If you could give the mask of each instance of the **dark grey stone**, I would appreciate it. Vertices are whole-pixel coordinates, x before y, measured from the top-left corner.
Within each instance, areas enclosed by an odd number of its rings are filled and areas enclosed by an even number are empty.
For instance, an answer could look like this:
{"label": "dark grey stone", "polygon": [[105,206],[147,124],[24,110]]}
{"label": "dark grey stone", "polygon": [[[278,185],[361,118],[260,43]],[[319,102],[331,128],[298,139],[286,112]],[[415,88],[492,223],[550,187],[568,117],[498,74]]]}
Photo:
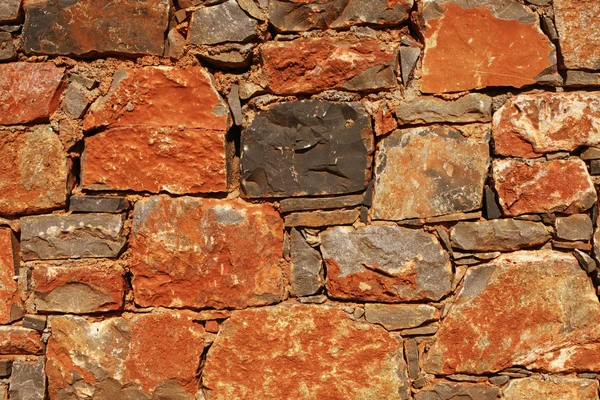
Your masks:
{"label": "dark grey stone", "polygon": [[555,229],[557,238],[570,241],[586,241],[590,240],[593,234],[593,225],[589,216],[585,214],[578,214],[565,217],[557,217],[555,221]]}
{"label": "dark grey stone", "polygon": [[90,96],[90,92],[82,86],[76,83],[71,83],[65,92],[62,103],[62,108],[65,113],[73,118],[77,119],[82,117],[90,103],[88,96]]}
{"label": "dark grey stone", "polygon": [[499,393],[500,388],[488,386],[484,384],[454,383],[436,383],[430,388],[414,394],[414,400],[454,400],[458,399],[465,400],[495,400]]}
{"label": "dark grey stone", "polygon": [[322,198],[295,198],[283,199],[280,203],[279,208],[282,213],[287,213],[297,211],[301,211],[322,210],[344,208],[358,206],[363,202],[363,195],[350,195],[345,196]]}
{"label": "dark grey stone", "polygon": [[600,160],[591,160],[590,165],[590,174],[593,175],[600,175]]}
{"label": "dark grey stone", "polygon": [[291,233],[291,248],[292,270],[291,278],[292,294],[298,297],[314,295],[323,287],[323,264],[319,251],[310,246],[298,230],[292,228]]}
{"label": "dark grey stone", "polygon": [[446,100],[431,96],[427,96],[401,102],[396,109],[396,114],[399,124],[417,124],[443,122],[461,123],[476,122],[487,122],[491,121],[492,115],[491,109],[492,103],[492,99],[488,96],[476,93],[471,93],[454,100]]}
{"label": "dark grey stone", "polygon": [[0,24],[6,24],[10,23],[15,22],[19,19],[20,15],[21,4],[21,0],[0,0]]}
{"label": "dark grey stone", "polygon": [[511,379],[507,376],[494,376],[489,378],[489,382],[497,386],[502,386],[507,383]]}
{"label": "dark grey stone", "polygon": [[600,73],[596,72],[590,72],[582,71],[570,70],[566,72],[566,76],[564,86],[573,87],[599,86],[600,86]]}
{"label": "dark grey stone", "polygon": [[14,47],[12,35],[7,32],[0,32],[0,61],[5,61],[13,59],[16,55],[15,47]]}
{"label": "dark grey stone", "polygon": [[40,357],[34,362],[17,360],[13,362],[9,388],[10,400],[43,400],[45,395],[46,387],[46,377],[44,371],[45,362],[44,357]]}
{"label": "dark grey stone", "polygon": [[33,329],[38,331],[42,331],[45,329],[47,321],[47,317],[42,315],[26,315],[23,320],[22,326],[29,329]]}
{"label": "dark grey stone", "polygon": [[125,197],[94,196],[72,196],[70,198],[69,211],[73,212],[90,213],[120,213],[128,209],[128,203]]}
{"label": "dark grey stone", "polygon": [[450,229],[450,237],[453,247],[464,250],[484,251],[513,251],[530,247],[542,245],[551,239],[551,235],[542,223],[511,219],[495,219],[495,220],[472,222],[461,222]]}
{"label": "dark grey stone", "polygon": [[199,51],[198,56],[201,60],[206,61],[216,67],[227,69],[236,69],[249,67],[254,45],[250,43],[245,44],[233,43],[225,43],[227,44],[218,45]]}
{"label": "dark grey stone", "polygon": [[279,103],[267,110],[259,112],[248,127],[242,132],[241,149],[242,187],[247,197],[282,197],[327,194],[343,194],[361,191],[365,189],[371,176],[371,165],[373,146],[373,134],[370,117],[365,109],[359,103],[349,103],[339,104],[312,100],[304,101]]}
{"label": "dark grey stone", "polygon": [[586,149],[580,154],[580,158],[584,160],[595,160],[600,159],[600,148],[596,147],[590,147]]}
{"label": "dark grey stone", "polygon": [[419,354],[417,342],[415,339],[409,339],[404,342],[404,347],[408,370],[408,375],[410,379],[417,379],[419,376]]}
{"label": "dark grey stone", "polygon": [[439,323],[435,323],[420,327],[401,330],[400,333],[402,337],[409,336],[426,336],[435,335],[439,328]]}
{"label": "dark grey stone", "polygon": [[495,219],[500,218],[502,214],[500,208],[498,201],[497,195],[490,186],[486,186],[484,193],[484,202],[486,218],[489,219]]}
{"label": "dark grey stone", "polygon": [[242,125],[242,108],[239,96],[239,86],[235,83],[231,88],[230,92],[227,97],[227,100],[233,116],[234,123],[239,126]]}
{"label": "dark grey stone", "polygon": [[23,260],[82,258],[117,257],[125,245],[126,239],[123,233],[123,219],[122,215],[106,214],[76,214],[72,215],[53,215],[22,217],[21,222],[21,245]]}
{"label": "dark grey stone", "polygon": [[235,0],[229,0],[213,6],[201,8],[193,13],[188,37],[188,41],[193,44],[216,44],[228,42],[243,42],[251,40],[257,36],[257,21],[246,14],[239,6]]}
{"label": "dark grey stone", "polygon": [[410,77],[416,65],[421,53],[421,49],[418,47],[401,46],[399,51],[400,55],[400,61],[402,81],[405,87],[407,86]]}
{"label": "dark grey stone", "polygon": [[10,360],[0,360],[0,377],[6,377],[10,376],[12,369],[12,361]]}
{"label": "dark grey stone", "polygon": [[88,78],[79,74],[72,74],[70,78],[70,82],[78,84],[89,90],[91,90],[95,88],[98,84],[98,82],[93,79]]}
{"label": "dark grey stone", "polygon": [[[541,16],[540,20],[540,24],[542,28],[542,29],[551,40],[558,40],[559,38],[554,22],[551,17],[550,17],[546,15],[545,16]],[[547,0],[542,0],[545,1]]]}
{"label": "dark grey stone", "polygon": [[597,266],[596,261],[586,253],[578,249],[575,249],[573,254],[575,256],[583,270],[584,270],[588,273],[590,273],[596,270]]}
{"label": "dark grey stone", "polygon": [[406,304],[365,304],[365,317],[368,322],[381,325],[386,329],[390,331],[408,329],[418,327],[425,323],[437,320],[439,316],[436,308],[432,306],[423,304],[410,305]]}

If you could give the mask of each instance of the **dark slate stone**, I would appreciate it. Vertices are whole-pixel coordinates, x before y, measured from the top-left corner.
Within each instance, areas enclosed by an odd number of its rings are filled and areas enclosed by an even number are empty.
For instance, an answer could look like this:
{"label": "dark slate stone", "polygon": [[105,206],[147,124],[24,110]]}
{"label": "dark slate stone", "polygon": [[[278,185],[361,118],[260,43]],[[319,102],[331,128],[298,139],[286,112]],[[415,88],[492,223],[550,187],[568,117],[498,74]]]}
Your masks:
{"label": "dark slate stone", "polygon": [[44,330],[46,326],[47,320],[46,316],[40,315],[26,315],[23,320],[22,326],[29,329],[33,329],[38,331],[42,331]]}
{"label": "dark slate stone", "polygon": [[418,59],[421,53],[421,49],[417,47],[412,47],[402,46],[400,49],[400,59],[402,79],[404,86],[407,86],[410,76],[416,65]]}
{"label": "dark slate stone", "polygon": [[128,207],[127,201],[125,197],[92,196],[74,196],[70,198],[69,210],[72,212],[99,213],[119,213],[125,211]]}
{"label": "dark slate stone", "polygon": [[282,213],[287,213],[297,211],[303,211],[322,210],[343,208],[352,207],[359,205],[363,202],[363,195],[351,195],[335,197],[319,198],[295,198],[283,199],[280,203],[279,208]]}
{"label": "dark slate stone", "polygon": [[44,373],[44,357],[39,357],[36,362],[18,360],[13,362],[9,390],[11,400],[43,400],[46,389],[46,377]]}
{"label": "dark slate stone", "polygon": [[12,369],[12,361],[10,360],[0,360],[0,377],[6,377],[10,376]]}
{"label": "dark slate stone", "polygon": [[242,187],[247,197],[279,197],[327,194],[343,194],[361,191],[365,189],[371,176],[371,165],[373,146],[373,134],[370,117],[365,109],[359,103],[345,103],[341,104],[310,100],[309,101],[287,102],[278,104],[265,111],[259,112],[248,127],[243,132],[241,142]]}
{"label": "dark slate stone", "polygon": [[188,37],[188,41],[193,44],[215,44],[229,42],[242,42],[250,40],[256,37],[257,33],[257,21],[246,14],[239,6],[235,0],[229,0],[214,6],[204,7],[194,12],[192,18]]}
{"label": "dark slate stone", "polygon": [[484,384],[456,383],[435,383],[432,387],[415,394],[414,399],[417,400],[452,400],[456,399],[467,400],[496,400],[500,388],[488,386]]}
{"label": "dark slate stone", "polygon": [[498,202],[497,196],[493,190],[489,186],[485,186],[485,195],[484,199],[485,207],[486,219],[496,219],[501,217],[501,213],[500,208]]}
{"label": "dark slate stone", "polygon": [[319,291],[323,285],[323,274],[322,261],[320,253],[309,245],[298,230],[292,228],[291,233],[291,247],[292,269],[291,279],[292,293],[297,297],[313,295]]}
{"label": "dark slate stone", "polygon": [[19,19],[20,15],[21,4],[21,0],[0,0],[0,24],[3,24],[15,22]]}
{"label": "dark slate stone", "polygon": [[0,61],[4,61],[13,59],[16,55],[15,47],[14,47],[12,35],[7,32],[0,32]]}

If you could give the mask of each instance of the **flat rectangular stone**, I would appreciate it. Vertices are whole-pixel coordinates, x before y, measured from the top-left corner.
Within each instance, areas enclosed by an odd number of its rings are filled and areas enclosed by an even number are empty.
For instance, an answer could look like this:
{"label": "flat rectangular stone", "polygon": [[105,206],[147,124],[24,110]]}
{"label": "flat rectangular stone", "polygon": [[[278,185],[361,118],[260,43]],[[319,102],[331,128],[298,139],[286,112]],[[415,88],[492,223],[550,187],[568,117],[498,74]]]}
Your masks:
{"label": "flat rectangular stone", "polygon": [[17,326],[0,326],[0,355],[43,355],[45,347],[42,341],[41,334],[37,331]]}
{"label": "flat rectangular stone", "polygon": [[[496,219],[489,221],[467,222],[460,222],[450,229],[450,236],[453,247],[464,250],[479,251],[513,251],[529,247],[540,246],[547,242],[551,239],[551,235],[543,223],[537,222],[525,221],[505,218],[507,219]],[[590,236],[592,234],[590,221]]]}
{"label": "flat rectangular stone", "polygon": [[43,315],[37,315],[31,314],[25,316],[23,320],[22,326],[25,328],[32,329],[39,331],[43,331],[45,329],[47,321],[47,317]]}
{"label": "flat rectangular stone", "polygon": [[600,86],[600,73],[594,72],[567,70],[566,75],[564,86],[569,87],[580,87],[582,88],[592,86]]}
{"label": "flat rectangular stone", "polygon": [[3,0],[0,3],[0,24],[8,24],[16,22],[19,19],[21,7],[21,0]]}
{"label": "flat rectangular stone", "polygon": [[425,224],[434,224],[439,223],[456,221],[475,220],[479,219],[483,216],[481,211],[475,211],[477,212],[463,213],[456,213],[444,215],[433,217],[429,217],[425,219]]}
{"label": "flat rectangular stone", "polygon": [[123,230],[124,224],[122,215],[106,214],[76,214],[72,215],[52,215],[25,217],[21,219],[21,239],[23,260],[83,258],[117,257],[125,245],[126,239]]}
{"label": "flat rectangular stone", "polygon": [[300,232],[293,228],[290,233],[291,237],[291,258],[292,264],[290,281],[292,289],[292,294],[298,297],[313,295],[321,289],[324,283],[323,262],[320,254],[318,250],[310,246]]}
{"label": "flat rectangular stone", "polygon": [[334,211],[321,211],[301,213],[292,213],[285,216],[285,227],[316,227],[340,225],[352,225],[360,216],[360,210],[338,210]]}
{"label": "flat rectangular stone", "polygon": [[411,305],[389,304],[365,304],[365,318],[368,322],[381,325],[389,331],[408,329],[418,327],[428,322],[436,321],[439,317],[439,312],[435,307],[428,305]]}
{"label": "flat rectangular stone", "polygon": [[495,400],[500,392],[499,388],[490,386],[483,384],[459,383],[447,383],[437,382],[429,388],[416,393],[414,397],[415,400],[430,400],[434,399],[439,400],[467,399],[480,400]]}
{"label": "flat rectangular stone", "polygon": [[440,123],[448,122],[453,123],[490,122],[492,118],[492,98],[486,95],[475,93],[471,93],[454,100],[446,100],[435,97],[425,96],[402,101],[396,108],[396,117],[400,125],[411,124]]}
{"label": "flat rectangular stone", "polygon": [[69,211],[77,213],[119,213],[127,210],[128,206],[127,198],[123,197],[95,196],[73,196],[69,198]]}
{"label": "flat rectangular stone", "polygon": [[9,391],[11,400],[44,400],[46,391],[45,358],[40,356],[34,361],[16,360],[13,364],[13,368],[10,380]]}
{"label": "flat rectangular stone", "polygon": [[280,200],[279,207],[280,212],[287,213],[297,211],[302,211],[323,210],[343,208],[352,207],[360,205],[363,203],[364,195],[361,194],[357,195],[352,195],[335,197],[319,198],[292,198]]}

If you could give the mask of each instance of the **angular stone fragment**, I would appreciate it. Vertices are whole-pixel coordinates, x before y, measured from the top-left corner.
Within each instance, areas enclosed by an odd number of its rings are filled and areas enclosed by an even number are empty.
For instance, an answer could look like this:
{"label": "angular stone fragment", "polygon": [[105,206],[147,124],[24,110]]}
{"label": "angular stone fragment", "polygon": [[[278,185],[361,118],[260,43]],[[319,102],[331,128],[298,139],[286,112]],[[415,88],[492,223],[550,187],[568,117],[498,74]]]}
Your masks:
{"label": "angular stone fragment", "polygon": [[438,300],[450,291],[452,271],[448,256],[434,236],[422,231],[390,226],[368,226],[363,228],[341,227],[330,228],[321,234],[321,250],[327,271],[326,287],[330,296],[339,299],[392,302],[397,301]]}
{"label": "angular stone fragment", "polygon": [[417,61],[421,54],[421,48],[414,46],[401,46],[399,51],[400,57],[401,69],[402,81],[405,87],[408,86],[409,79],[416,65]]}
{"label": "angular stone fragment", "polygon": [[282,256],[283,242],[283,223],[277,212],[268,204],[251,205],[240,200],[233,201],[185,197],[171,198],[164,196],[156,196],[139,201],[135,205],[131,244],[132,259],[131,266],[133,290],[136,304],[144,307],[151,306],[212,308],[243,308],[274,303],[280,300],[283,294],[282,270],[278,264]]}
{"label": "angular stone fragment", "polygon": [[38,63],[16,62],[17,63],[0,64],[0,125],[11,125],[42,121],[47,121],[58,105],[58,101],[62,90],[61,84],[64,73],[64,68],[55,66],[52,62]]}
{"label": "angular stone fragment", "polygon": [[388,331],[407,329],[417,327],[427,322],[431,322],[440,317],[438,311],[435,307],[428,305],[370,304],[365,304],[365,318],[368,322],[381,325]]}
{"label": "angular stone fragment", "polygon": [[593,227],[592,222],[589,216],[585,214],[579,214],[566,217],[557,217],[555,223],[556,233],[557,237],[564,240],[575,241],[581,240],[582,241],[586,241],[590,240],[593,233]]}
{"label": "angular stone fragment", "polygon": [[417,393],[414,395],[415,400],[453,400],[457,399],[466,400],[495,400],[500,392],[499,388],[481,384],[457,383],[443,383],[436,383],[431,387]]}
{"label": "angular stone fragment", "polygon": [[[12,361],[10,360],[0,360],[0,376],[3,377],[9,377],[11,373],[12,369]],[[5,400],[6,400],[6,397],[3,399],[0,393],[0,399]]]}
{"label": "angular stone fragment", "polygon": [[33,301],[37,312],[55,312],[80,314],[118,310],[122,308],[126,284],[124,277],[124,270],[119,266],[100,261],[96,262],[63,262],[56,264],[36,264],[32,271]]}
{"label": "angular stone fragment", "polygon": [[600,73],[595,72],[577,71],[570,70],[566,71],[566,75],[565,79],[564,86],[571,87],[600,86]]}
{"label": "angular stone fragment", "polygon": [[485,181],[489,164],[489,150],[487,138],[479,139],[464,137],[458,129],[441,126],[435,126],[396,131],[380,142],[376,158],[375,194],[373,204],[373,219],[400,220],[411,218],[424,218],[453,213],[470,211],[481,208]]}
{"label": "angular stone fragment", "polygon": [[450,235],[453,247],[464,250],[479,251],[513,251],[530,247],[539,246],[545,243],[551,239],[551,234],[545,227],[543,223],[526,221],[513,219],[494,219],[496,220],[472,222],[460,222],[450,229]]}
{"label": "angular stone fragment", "polygon": [[340,309],[310,305],[282,305],[280,306],[236,311],[221,327],[221,331],[208,352],[202,376],[202,385],[206,388],[205,395],[207,400],[228,400],[233,398],[266,399],[300,398],[305,399],[408,399],[408,384],[401,343],[382,328],[354,321]]}
{"label": "angular stone fragment", "polygon": [[476,93],[471,93],[459,98],[460,99],[450,101],[435,97],[421,97],[401,102],[396,109],[396,116],[400,124],[410,124],[441,123],[445,122],[456,123],[481,122],[488,122],[492,120],[492,99],[488,96]]}
{"label": "angular stone fragment", "polygon": [[[45,212],[62,207],[66,204],[68,167],[67,155],[58,136],[48,127],[43,126],[27,132],[0,130],[0,164],[7,167],[0,169],[0,215],[13,215]],[[0,109],[0,120],[3,114]]]}
{"label": "angular stone fragment", "polygon": [[95,322],[78,316],[52,316],[49,321],[52,332],[48,344],[46,373],[48,377],[48,391],[50,399],[164,399],[193,400],[197,391],[196,372],[204,347],[204,327],[191,321],[194,313],[169,311],[140,314],[125,313],[120,317],[110,318]]}
{"label": "angular stone fragment", "polygon": [[498,159],[494,160],[492,169],[496,191],[499,196],[499,201],[505,216],[515,216],[530,213],[545,213],[560,212],[570,214],[579,213],[588,209],[596,202],[597,196],[591,178],[588,173],[585,163],[578,158],[571,158],[566,160],[555,160],[544,162],[536,162],[531,165],[521,161],[508,159]]}
{"label": "angular stone fragment", "polygon": [[21,0],[3,0],[0,4],[0,24],[7,24],[15,22],[18,20],[21,7]]}
{"label": "angular stone fragment", "polygon": [[4,61],[13,59],[16,55],[15,47],[14,47],[12,34],[8,32],[0,32],[0,61]]}
{"label": "angular stone fragment", "polygon": [[235,0],[229,0],[212,6],[206,6],[195,11],[192,15],[188,36],[188,41],[193,44],[215,44],[227,42],[243,42],[254,39],[258,33],[257,28],[257,21],[249,16],[243,11]]}
{"label": "angular stone fragment", "polygon": [[280,103],[265,111],[259,112],[248,127],[242,132],[241,147],[242,188],[248,197],[294,196],[324,194],[342,194],[365,190],[371,175],[370,170],[374,140],[370,117],[367,112],[359,103],[333,103],[309,100],[305,101]]}
{"label": "angular stone fragment", "polygon": [[122,215],[104,214],[76,214],[72,215],[52,215],[25,217],[21,219],[21,241],[23,260],[83,258],[117,257],[125,245],[126,239],[123,230],[124,224]]}
{"label": "angular stone fragment", "polygon": [[[481,374],[498,371],[516,365],[543,371],[560,372],[572,370],[595,370],[600,368],[597,357],[593,356],[600,349],[584,351],[583,345],[590,344],[595,347],[600,339],[600,328],[596,322],[600,316],[600,305],[591,282],[571,254],[544,250],[540,251],[521,251],[504,255],[487,264],[469,268],[464,279],[464,285],[448,314],[443,320],[435,341],[426,354],[424,367],[427,372],[437,374],[452,374],[456,373]],[[575,366],[569,361],[576,361]]]}
{"label": "angular stone fragment", "polygon": [[315,228],[327,226],[344,225],[351,225],[358,220],[360,214],[360,210],[337,210],[333,211],[322,211],[299,213],[293,213],[285,216],[285,227],[313,227]]}
{"label": "angular stone fragment", "polygon": [[42,341],[41,334],[37,331],[17,326],[0,326],[0,355],[43,355],[45,347]]}
{"label": "angular stone fragment", "polygon": [[319,291],[323,285],[323,263],[319,251],[310,246],[298,230],[292,228],[291,233],[291,247],[292,269],[291,280],[292,294],[298,297],[312,295]]}
{"label": "angular stone fragment", "polygon": [[594,0],[555,0],[553,4],[555,17],[556,27],[558,32],[561,52],[565,66],[569,69],[600,69],[600,22],[597,17],[600,12],[600,3]]}
{"label": "angular stone fragment", "polygon": [[24,3],[25,19],[23,30],[23,48],[27,54],[91,56],[106,54],[113,54],[133,56],[147,54],[162,55],[164,50],[165,35],[168,25],[170,6],[170,0],[149,0],[142,2],[134,0],[119,0],[108,2],[99,2],[95,0],[29,0]]}
{"label": "angular stone fragment", "polygon": [[128,207],[128,203],[125,197],[94,196],[71,196],[69,199],[69,211],[73,212],[90,213],[119,213],[125,211]]}
{"label": "angular stone fragment", "polygon": [[493,125],[493,133],[495,145],[495,152],[500,155],[531,158],[539,157],[545,153],[557,151],[572,151],[582,146],[591,146],[600,144],[600,93],[594,92],[564,92],[562,93],[549,93],[525,94],[514,97],[506,103],[494,114]]}
{"label": "angular stone fragment", "polygon": [[579,379],[568,377],[556,377],[554,376],[547,380],[531,378],[518,379],[512,380],[504,390],[504,394],[503,398],[506,400],[535,400],[539,399],[554,400],[565,400],[569,399],[586,400],[598,400],[598,381],[594,379]]}
{"label": "angular stone fragment", "polygon": [[540,28],[538,14],[514,0],[424,0],[421,16],[423,19],[425,48],[424,52],[421,82],[421,91],[428,93],[454,92],[491,86],[507,86],[520,87],[540,82],[557,80],[556,67],[556,51],[554,46]]}
{"label": "angular stone fragment", "polygon": [[10,379],[9,391],[11,400],[42,400],[45,398],[46,386],[46,377],[44,371],[45,361],[44,357],[39,357],[35,362],[19,360],[14,361],[12,369],[12,373]]}
{"label": "angular stone fragment", "polygon": [[38,331],[42,331],[45,329],[47,321],[47,317],[43,315],[36,315],[32,314],[30,315],[26,315],[23,319],[22,325],[24,328],[37,330]]}
{"label": "angular stone fragment", "polygon": [[261,54],[264,74],[271,92],[277,94],[316,93],[331,89],[354,91],[376,91],[390,88],[396,85],[395,71],[397,67],[397,46],[384,43],[369,39],[335,39],[328,37],[320,38],[303,38],[290,41],[269,42],[261,47]]}
{"label": "angular stone fragment", "polygon": [[81,118],[89,105],[90,102],[87,97],[91,95],[90,91],[76,83],[71,83],[65,92],[61,106],[67,115],[76,119]]}
{"label": "angular stone fragment", "polygon": [[300,211],[321,210],[351,207],[360,205],[363,203],[364,195],[350,195],[346,196],[342,196],[325,198],[294,198],[284,199],[280,201],[279,208],[282,213],[286,213],[296,211]]}
{"label": "angular stone fragment", "polygon": [[355,25],[394,25],[399,24],[407,20],[414,0],[398,0],[394,1],[382,0],[335,0],[331,1],[315,0],[304,1],[292,0],[270,0],[268,8],[268,20],[278,31],[289,32],[306,31],[312,29],[346,28]]}
{"label": "angular stone fragment", "polygon": [[11,322],[16,318],[15,311],[19,312],[23,306],[18,291],[18,285],[14,278],[18,274],[19,262],[19,244],[11,230],[7,228],[0,228],[0,324],[6,324]]}

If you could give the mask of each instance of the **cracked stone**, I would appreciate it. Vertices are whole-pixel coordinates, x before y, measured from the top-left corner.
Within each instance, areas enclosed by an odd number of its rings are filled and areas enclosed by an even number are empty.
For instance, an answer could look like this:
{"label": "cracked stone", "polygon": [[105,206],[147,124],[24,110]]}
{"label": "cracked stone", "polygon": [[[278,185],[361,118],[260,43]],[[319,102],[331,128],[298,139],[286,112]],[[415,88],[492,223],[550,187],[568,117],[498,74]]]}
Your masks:
{"label": "cracked stone", "polygon": [[600,69],[600,22],[597,17],[600,12],[600,3],[594,0],[554,0],[553,4],[556,26],[558,33],[561,52],[565,65],[569,69]]}
{"label": "cracked stone", "polygon": [[11,322],[17,318],[24,307],[19,295],[17,282],[14,280],[14,276],[18,275],[18,270],[20,263],[19,255],[20,251],[19,247],[19,243],[10,229],[4,228],[0,228],[0,324],[6,324]]}
{"label": "cracked stone", "polygon": [[298,230],[292,228],[291,233],[291,257],[292,261],[291,278],[292,294],[298,297],[312,295],[318,292],[323,286],[323,264],[319,251],[310,246]]}
{"label": "cracked stone", "polygon": [[495,400],[499,393],[499,388],[494,387],[482,384],[456,383],[435,383],[432,387],[421,391],[415,394],[415,400],[452,400],[456,399],[467,400]]}
{"label": "cracked stone", "polygon": [[193,12],[187,40],[192,44],[217,44],[227,42],[244,42],[254,39],[258,33],[256,20],[250,17],[243,11],[235,0],[228,0],[224,2],[213,6],[205,6]]}
{"label": "cracked stone", "polygon": [[504,394],[503,398],[507,400],[534,400],[542,398],[548,400],[579,399],[577,400],[596,400],[598,397],[598,381],[594,379],[579,379],[567,377],[554,376],[547,380],[531,378],[518,379],[512,380],[504,390]]}
{"label": "cracked stone", "polygon": [[488,122],[492,120],[492,99],[488,96],[476,93],[471,93],[459,98],[455,100],[446,100],[434,97],[421,97],[401,102],[396,109],[396,116],[400,124],[415,124],[438,123],[448,122],[453,123],[484,122]]}
{"label": "cracked stone", "polygon": [[434,321],[439,319],[439,312],[435,307],[428,305],[374,304],[365,304],[365,319],[371,323],[383,326],[386,330],[390,331],[408,329],[418,327],[425,323]]}
{"label": "cracked stone", "polygon": [[472,222],[460,222],[450,229],[450,235],[453,247],[464,250],[479,251],[512,251],[542,245],[551,239],[551,235],[548,231],[543,223],[526,221],[511,219],[494,219],[496,220]]}
{"label": "cracked stone", "polygon": [[45,398],[46,386],[46,377],[44,372],[45,362],[44,357],[39,357],[35,362],[20,360],[14,360],[12,367],[12,373],[10,378],[9,391],[11,400],[42,400]]}
{"label": "cracked stone", "polygon": [[556,234],[559,239],[574,241],[586,241],[590,240],[593,234],[593,225],[589,216],[585,214],[579,214],[566,217],[557,217],[555,223]]}

